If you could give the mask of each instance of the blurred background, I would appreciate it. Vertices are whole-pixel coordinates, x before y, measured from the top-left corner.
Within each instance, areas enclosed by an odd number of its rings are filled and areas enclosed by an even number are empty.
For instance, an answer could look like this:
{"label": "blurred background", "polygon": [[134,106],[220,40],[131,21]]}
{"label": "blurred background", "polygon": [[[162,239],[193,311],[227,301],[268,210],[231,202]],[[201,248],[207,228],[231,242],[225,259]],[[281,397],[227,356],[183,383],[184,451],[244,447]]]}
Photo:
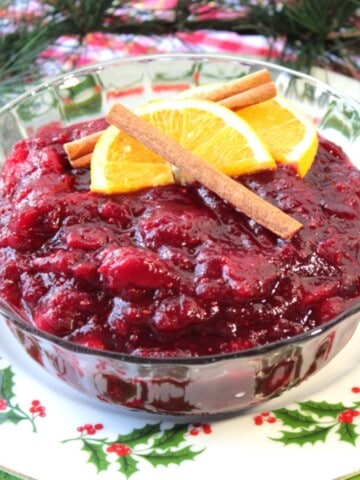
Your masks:
{"label": "blurred background", "polygon": [[200,52],[228,53],[267,60],[306,72],[312,72],[314,68],[327,72],[334,72],[353,79],[360,79],[360,0],[303,0],[295,1],[259,0],[237,1],[152,0],[136,1],[99,0],[0,0],[0,106],[27,88],[48,77],[90,64],[131,55],[180,52]]}

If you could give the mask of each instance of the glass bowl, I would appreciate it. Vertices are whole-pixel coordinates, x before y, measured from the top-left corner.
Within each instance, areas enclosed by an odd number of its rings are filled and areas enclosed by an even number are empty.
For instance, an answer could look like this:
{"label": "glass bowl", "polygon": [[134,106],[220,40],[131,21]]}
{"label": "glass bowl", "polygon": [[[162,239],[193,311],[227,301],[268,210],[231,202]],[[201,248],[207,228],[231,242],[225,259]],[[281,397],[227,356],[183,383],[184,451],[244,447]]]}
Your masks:
{"label": "glass bowl", "polygon": [[[0,309],[3,320],[28,354],[48,372],[83,394],[120,408],[145,413],[189,418],[193,416],[234,414],[278,396],[315,374],[338,354],[351,338],[358,324],[360,305],[356,305],[339,316],[306,333],[273,343],[233,353],[187,358],[149,358],[92,349],[66,341],[39,330],[23,320],[2,301]],[[31,136],[40,128],[53,122],[59,122],[64,125],[103,116],[114,102],[121,101],[124,105],[132,107],[149,99],[170,96],[186,87],[228,80],[261,68],[269,70],[281,94],[297,104],[315,121],[321,135],[339,145],[351,159],[359,161],[360,141],[360,104],[324,83],[309,76],[274,65],[233,56],[192,54],[175,54],[136,57],[88,67],[51,80],[19,97],[0,110],[0,158],[2,162],[17,141]]]}

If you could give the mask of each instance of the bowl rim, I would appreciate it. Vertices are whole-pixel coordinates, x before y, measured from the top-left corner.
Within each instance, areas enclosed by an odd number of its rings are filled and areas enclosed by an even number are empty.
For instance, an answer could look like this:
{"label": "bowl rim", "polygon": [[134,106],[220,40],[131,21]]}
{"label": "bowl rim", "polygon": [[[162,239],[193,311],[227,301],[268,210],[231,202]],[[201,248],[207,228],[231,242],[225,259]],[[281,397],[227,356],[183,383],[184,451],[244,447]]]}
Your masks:
{"label": "bowl rim", "polygon": [[[229,360],[254,357],[272,353],[283,347],[291,348],[308,340],[319,337],[347,319],[360,312],[360,301],[356,303],[332,319],[303,333],[273,342],[234,352],[197,356],[155,357],[149,357],[107,350],[96,350],[70,341],[39,329],[22,318],[19,314],[0,299],[0,313],[11,323],[21,330],[55,344],[71,352],[91,356],[99,356],[109,359],[136,364],[173,365],[198,366],[217,363]],[[343,102],[360,110],[360,102],[320,79],[306,73],[297,71],[269,61],[259,60],[231,54],[205,53],[159,53],[148,55],[137,55],[95,63],[75,69],[69,72],[56,75],[31,88],[7,103],[0,108],[0,116],[25,100],[59,83],[84,75],[101,71],[110,67],[119,67],[134,63],[148,63],[160,60],[225,61],[231,61],[254,67],[267,68],[294,76],[305,80],[321,88]]]}
{"label": "bowl rim", "polygon": [[23,101],[52,86],[79,76],[101,71],[112,66],[120,66],[132,63],[148,63],[160,60],[187,60],[228,61],[232,61],[255,67],[269,68],[284,73],[301,78],[322,88],[344,102],[349,103],[360,109],[360,99],[359,101],[343,92],[339,89],[316,77],[310,74],[292,69],[276,63],[273,63],[269,60],[259,60],[239,55],[219,53],[192,53],[180,52],[178,53],[157,53],[146,55],[134,55],[117,59],[112,59],[83,66],[72,70],[68,72],[62,73],[49,77],[35,86],[31,87],[26,91],[0,107],[0,114],[4,113]]}
{"label": "bowl rim", "polygon": [[[230,360],[235,360],[261,356],[265,354],[270,354],[282,348],[292,348],[307,341],[321,336],[338,325],[360,312],[360,301],[359,301],[332,319],[303,333],[273,342],[234,352],[222,353],[212,355],[192,356],[160,357],[144,356],[107,350],[99,350],[84,346],[39,329],[29,322],[25,321],[17,312],[2,303],[4,302],[0,298],[0,316],[3,316],[21,330],[43,339],[60,347],[72,353],[76,353],[93,357],[98,356],[111,360],[119,361],[134,364],[153,364],[157,366],[166,365],[177,366],[198,366],[219,363]],[[356,323],[360,323],[359,318]],[[348,340],[353,336],[351,335]]]}

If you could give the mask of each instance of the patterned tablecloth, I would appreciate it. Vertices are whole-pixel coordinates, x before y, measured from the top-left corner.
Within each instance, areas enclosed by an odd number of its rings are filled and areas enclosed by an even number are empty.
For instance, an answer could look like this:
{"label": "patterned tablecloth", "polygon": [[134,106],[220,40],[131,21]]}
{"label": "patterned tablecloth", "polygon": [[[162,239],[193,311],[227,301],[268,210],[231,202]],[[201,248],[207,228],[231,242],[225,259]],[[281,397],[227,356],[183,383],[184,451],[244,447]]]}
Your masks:
{"label": "patterned tablecloth", "polygon": [[[40,71],[40,79],[66,72],[87,65],[132,55],[142,55],[158,53],[199,52],[233,54],[265,60],[276,61],[283,49],[283,42],[279,40],[270,44],[268,38],[258,35],[245,35],[227,31],[205,30],[190,32],[180,32],[160,35],[114,34],[95,32],[87,34],[80,44],[79,36],[61,36],[55,42],[39,55],[37,63]],[[171,19],[177,0],[146,0],[130,2],[119,2],[120,7],[113,14],[127,18],[150,19],[148,18]],[[7,32],[13,31],[19,18],[25,18],[32,19],[44,11],[44,4],[39,0],[10,0],[10,7],[1,9],[0,1],[0,31]],[[226,17],[236,15],[240,17],[246,15],[245,7],[241,7],[241,1],[237,4],[230,0],[223,0],[221,9],[216,10],[210,1],[210,8],[204,7],[200,14],[202,18]],[[327,81],[328,77],[321,72],[322,79]],[[127,4],[126,9],[121,5]]]}
{"label": "patterned tablecloth", "polygon": [[[228,53],[246,56],[253,56],[265,58],[269,58],[269,46],[266,38],[252,35],[240,35],[231,32],[207,31],[200,31],[196,32],[182,32],[175,34],[159,36],[129,35],[119,35],[99,33],[91,33],[86,36],[80,48],[76,37],[62,37],[42,54],[41,58],[44,63],[43,68],[48,73],[56,73],[61,69],[66,70],[94,63],[132,55],[143,55],[157,53],[199,52]],[[280,49],[280,45],[272,51],[272,56],[276,56]]]}

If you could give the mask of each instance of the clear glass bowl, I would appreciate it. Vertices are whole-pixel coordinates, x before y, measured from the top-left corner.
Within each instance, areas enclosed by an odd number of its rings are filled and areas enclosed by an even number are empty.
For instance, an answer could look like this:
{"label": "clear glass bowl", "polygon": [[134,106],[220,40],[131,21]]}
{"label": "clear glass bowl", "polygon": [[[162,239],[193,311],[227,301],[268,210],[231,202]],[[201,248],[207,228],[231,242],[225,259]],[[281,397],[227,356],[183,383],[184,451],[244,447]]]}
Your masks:
{"label": "clear glass bowl", "polygon": [[[27,353],[48,372],[83,394],[122,408],[154,414],[189,417],[193,416],[231,414],[264,402],[285,392],[314,374],[335,357],[351,338],[358,324],[360,304],[331,321],[304,334],[274,343],[235,353],[195,358],[146,358],[95,350],[73,344],[43,332],[25,322],[5,306],[1,307],[2,317]],[[119,101],[130,107],[151,98],[170,96],[185,87],[230,79],[263,67],[268,68],[281,94],[298,104],[315,121],[322,136],[340,145],[351,159],[360,161],[360,104],[318,80],[278,66],[231,56],[187,54],[134,57],[82,69],[51,80],[21,96],[0,110],[0,161],[4,160],[16,142],[33,135],[38,128],[53,122],[59,122],[64,125],[103,116],[114,102]]]}

